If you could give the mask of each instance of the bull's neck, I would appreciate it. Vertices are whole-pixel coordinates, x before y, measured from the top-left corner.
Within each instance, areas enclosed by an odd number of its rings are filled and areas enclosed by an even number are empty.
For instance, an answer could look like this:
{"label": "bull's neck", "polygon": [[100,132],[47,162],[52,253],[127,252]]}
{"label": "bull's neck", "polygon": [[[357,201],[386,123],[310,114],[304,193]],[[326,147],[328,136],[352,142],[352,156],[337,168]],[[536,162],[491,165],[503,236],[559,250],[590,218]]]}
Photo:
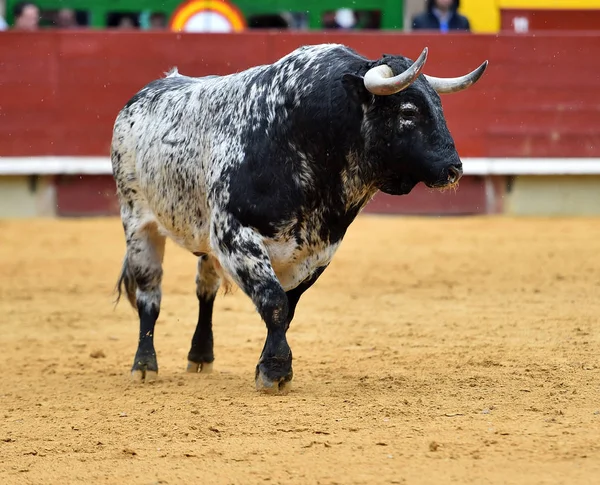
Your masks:
{"label": "bull's neck", "polygon": [[365,163],[364,128],[364,113],[362,107],[349,98],[348,93],[333,75],[324,83],[314,83],[322,87],[318,90],[311,90],[300,106],[290,113],[292,144],[302,152],[314,177],[314,189],[327,204],[333,204],[337,212],[354,211],[357,206],[363,207],[377,191],[368,163]]}
{"label": "bull's neck", "polygon": [[347,210],[351,210],[358,205],[361,209],[375,194],[377,189],[368,172],[365,168],[365,164],[362,157],[359,152],[353,150],[346,154],[346,165],[341,174],[344,202]]}

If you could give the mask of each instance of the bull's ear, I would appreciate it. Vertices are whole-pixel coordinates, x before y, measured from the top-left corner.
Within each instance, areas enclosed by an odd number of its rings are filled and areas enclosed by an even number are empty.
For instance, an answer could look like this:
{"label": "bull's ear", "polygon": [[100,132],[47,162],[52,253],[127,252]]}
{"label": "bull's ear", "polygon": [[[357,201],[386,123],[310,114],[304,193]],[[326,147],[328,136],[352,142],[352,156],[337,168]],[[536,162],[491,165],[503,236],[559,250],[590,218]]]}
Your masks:
{"label": "bull's ear", "polygon": [[364,84],[364,78],[355,74],[345,73],[342,77],[342,83],[345,89],[349,96],[357,102],[361,104],[367,103],[372,99],[372,95],[366,88]]}

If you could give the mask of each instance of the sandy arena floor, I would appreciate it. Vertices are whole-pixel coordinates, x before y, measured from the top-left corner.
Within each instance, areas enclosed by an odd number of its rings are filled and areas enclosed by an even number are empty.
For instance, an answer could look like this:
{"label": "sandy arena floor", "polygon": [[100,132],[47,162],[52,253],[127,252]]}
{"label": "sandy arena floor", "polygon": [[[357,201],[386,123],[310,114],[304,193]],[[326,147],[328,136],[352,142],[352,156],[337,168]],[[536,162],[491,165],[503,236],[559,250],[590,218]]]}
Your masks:
{"label": "sandy arena floor", "polygon": [[130,384],[128,377],[137,342],[137,318],[125,301],[113,310],[113,290],[125,245],[119,219],[0,222],[0,368],[0,483],[5,484],[317,484],[598,484],[600,479],[600,219],[510,219],[506,218],[418,219],[363,216],[356,221],[329,269],[302,299],[288,337],[294,353],[295,388],[287,397],[259,395],[254,389],[254,370],[266,333],[249,300],[241,292],[218,298],[215,313],[215,372],[209,376],[185,374],[186,357],[197,316],[194,257],[168,242],[161,319],[155,334],[161,380],[151,385]]}

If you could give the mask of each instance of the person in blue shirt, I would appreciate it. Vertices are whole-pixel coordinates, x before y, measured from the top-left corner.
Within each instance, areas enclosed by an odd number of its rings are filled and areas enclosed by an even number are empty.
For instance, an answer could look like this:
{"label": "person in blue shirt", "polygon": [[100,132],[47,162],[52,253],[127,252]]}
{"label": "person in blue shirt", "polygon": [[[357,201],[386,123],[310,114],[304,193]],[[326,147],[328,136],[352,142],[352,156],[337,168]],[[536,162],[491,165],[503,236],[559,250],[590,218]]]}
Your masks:
{"label": "person in blue shirt", "polygon": [[470,31],[470,24],[468,19],[464,16],[458,13],[459,0],[427,0],[427,6],[426,11],[414,17],[412,26],[413,30],[437,30],[444,33],[453,30],[457,30]]}

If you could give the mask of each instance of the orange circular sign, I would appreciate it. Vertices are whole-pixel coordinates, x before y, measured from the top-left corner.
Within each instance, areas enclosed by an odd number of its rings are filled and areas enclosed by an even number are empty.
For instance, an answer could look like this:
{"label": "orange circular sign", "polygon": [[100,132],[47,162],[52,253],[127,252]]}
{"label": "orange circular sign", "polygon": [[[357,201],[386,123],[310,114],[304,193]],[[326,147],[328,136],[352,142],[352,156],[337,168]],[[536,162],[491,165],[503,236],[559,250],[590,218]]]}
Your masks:
{"label": "orange circular sign", "polygon": [[170,29],[179,32],[212,32],[216,33],[239,32],[246,28],[246,21],[240,10],[234,5],[226,0],[188,0],[178,6],[172,15],[169,24]]}

